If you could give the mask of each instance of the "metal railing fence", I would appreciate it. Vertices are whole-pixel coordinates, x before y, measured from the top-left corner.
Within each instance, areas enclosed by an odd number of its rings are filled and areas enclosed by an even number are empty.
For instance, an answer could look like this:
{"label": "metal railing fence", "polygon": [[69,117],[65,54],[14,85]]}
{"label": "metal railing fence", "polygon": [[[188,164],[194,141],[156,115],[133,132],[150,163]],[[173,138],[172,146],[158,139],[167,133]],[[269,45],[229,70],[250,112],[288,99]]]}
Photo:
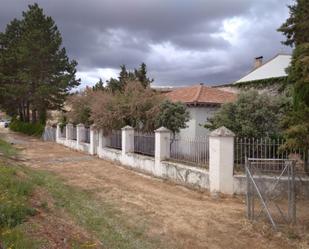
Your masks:
{"label": "metal railing fence", "polygon": [[60,134],[61,138],[66,138],[66,126],[62,127],[60,129]]}
{"label": "metal railing fence", "polygon": [[122,148],[122,131],[120,130],[115,130],[110,133],[108,137],[109,137],[107,147],[108,147],[121,150]]}
{"label": "metal railing fence", "polygon": [[285,142],[285,139],[255,138],[243,138],[235,137],[234,156],[234,171],[243,172],[245,171],[245,164],[246,158],[271,159],[292,159],[297,161],[296,165],[296,170],[299,172],[308,172],[309,158],[309,152],[308,150],[296,148],[293,150],[284,149],[283,146]]}
{"label": "metal railing fence", "polygon": [[91,128],[87,127],[84,129],[85,135],[85,143],[90,143],[90,129]]}
{"label": "metal railing fence", "polygon": [[77,140],[77,127],[75,126],[73,126],[72,131],[72,140]]}
{"label": "metal railing fence", "polygon": [[149,133],[135,132],[134,135],[134,152],[137,153],[150,156],[154,156],[155,154],[155,134],[153,133]]}
{"label": "metal railing fence", "polygon": [[170,142],[170,159],[181,162],[187,163],[193,166],[195,166],[207,168],[209,163],[209,137],[202,137],[198,138],[191,139],[187,138],[181,138],[171,139]]}

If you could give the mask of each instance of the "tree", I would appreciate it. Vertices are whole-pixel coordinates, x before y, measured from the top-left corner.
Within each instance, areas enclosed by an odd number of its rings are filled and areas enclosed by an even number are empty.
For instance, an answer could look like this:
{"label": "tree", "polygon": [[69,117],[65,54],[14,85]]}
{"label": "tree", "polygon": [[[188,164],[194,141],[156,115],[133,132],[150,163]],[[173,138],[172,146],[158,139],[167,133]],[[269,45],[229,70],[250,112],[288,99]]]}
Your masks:
{"label": "tree", "polygon": [[145,88],[150,87],[151,82],[153,82],[153,79],[149,79],[147,75],[147,68],[145,63],[142,63],[138,69],[134,69],[134,71],[132,72],[127,70],[126,66],[121,64],[120,68],[121,68],[118,79],[111,78],[111,79],[107,81],[107,89],[113,92],[119,91],[123,91],[125,88],[128,82],[132,82],[139,81],[141,85]]}
{"label": "tree", "polygon": [[93,95],[93,90],[89,89],[86,89],[86,90],[73,95],[68,98],[67,103],[67,104],[71,110],[66,115],[67,118],[69,122],[76,124],[80,124],[81,123],[87,125],[85,126],[89,126],[93,123],[90,117],[91,117],[91,110],[90,105]]}
{"label": "tree", "polygon": [[[46,118],[46,111],[50,109],[53,110],[61,108],[65,99],[72,88],[79,85],[79,80],[75,79],[77,61],[70,61],[66,54],[65,48],[61,47],[62,41],[61,35],[57,27],[51,17],[45,16],[42,9],[37,4],[29,5],[28,11],[24,12],[20,21],[16,20],[12,21],[7,27],[6,31],[0,35],[0,44],[1,42],[0,56],[1,60],[0,65],[1,72],[0,77],[0,83],[2,90],[8,93],[1,101],[1,105],[5,110],[14,115],[19,114],[20,119],[27,122],[30,120],[30,112],[32,122],[39,120],[44,123]],[[9,67],[8,63],[14,59],[15,72]],[[15,106],[9,106],[8,102],[16,102]]]}
{"label": "tree", "polygon": [[159,110],[159,104],[163,101],[163,96],[148,88],[144,88],[140,82],[136,81],[133,82],[129,81],[122,92],[118,91],[114,93],[112,92],[98,92],[92,97],[91,108],[91,118],[98,127],[102,128],[105,133],[109,132],[114,129],[119,129],[127,125],[129,125],[137,129],[145,131],[153,131],[155,128],[155,123],[156,115]]}
{"label": "tree", "polygon": [[174,139],[176,134],[177,133],[181,131],[179,130],[187,127],[186,122],[188,122],[190,117],[189,113],[187,110],[185,105],[180,102],[173,103],[168,100],[165,100],[164,102],[160,104],[159,110],[160,110],[156,118],[156,126],[159,127],[163,126],[164,127],[169,129],[173,134]]}
{"label": "tree", "polygon": [[294,5],[289,6],[290,12],[290,17],[282,25],[278,30],[284,34],[287,38],[283,43],[283,44],[294,47],[291,64],[287,70],[288,74],[288,82],[293,86],[293,109],[284,120],[285,134],[287,139],[286,146],[292,149],[301,148],[309,149],[309,138],[308,140],[309,129],[309,71],[309,1],[305,0],[297,0]]}
{"label": "tree", "polygon": [[142,63],[139,68],[138,70],[135,70],[135,74],[139,82],[141,82],[141,83],[145,88],[150,86],[150,85],[153,81],[153,79],[148,78],[147,75],[147,68],[145,63]]}
{"label": "tree", "polygon": [[28,90],[26,85],[21,80],[18,74],[19,73],[18,68],[20,68],[21,63],[18,54],[18,48],[20,40],[21,32],[21,21],[15,19],[8,24],[4,33],[0,33],[0,105],[9,115],[14,116],[19,115],[23,119],[25,115],[24,111],[21,107],[24,105],[24,101],[27,97]]}
{"label": "tree", "polygon": [[101,91],[105,90],[104,84],[102,79],[100,78],[98,82],[92,87],[93,91]]}
{"label": "tree", "polygon": [[296,0],[296,4],[288,6],[288,7],[290,11],[290,16],[281,26],[278,30],[279,31],[283,33],[286,37],[287,39],[281,43],[290,46],[296,46],[309,42],[309,32],[308,34],[309,26],[308,22],[309,16],[309,2],[306,0]]}
{"label": "tree", "polygon": [[204,127],[212,130],[217,128],[223,126],[233,131],[237,136],[244,137],[276,137],[281,134],[280,125],[280,121],[287,109],[289,100],[284,97],[278,97],[270,96],[264,93],[260,94],[254,90],[241,93],[235,102],[224,104],[214,116],[208,120],[208,122]]}

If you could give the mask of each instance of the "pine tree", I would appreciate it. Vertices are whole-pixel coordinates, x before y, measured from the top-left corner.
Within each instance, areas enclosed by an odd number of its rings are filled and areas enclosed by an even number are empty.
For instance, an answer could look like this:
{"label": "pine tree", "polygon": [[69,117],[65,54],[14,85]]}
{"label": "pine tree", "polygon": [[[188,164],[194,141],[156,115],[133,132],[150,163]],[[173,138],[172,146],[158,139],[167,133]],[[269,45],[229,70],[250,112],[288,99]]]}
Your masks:
{"label": "pine tree", "polygon": [[100,91],[101,89],[101,91],[105,90],[104,84],[102,79],[100,78],[98,82],[92,87],[93,91]]}
{"label": "pine tree", "polygon": [[[1,102],[1,106],[12,115],[19,115],[19,118],[24,121],[29,121],[29,115],[32,114],[31,122],[35,122],[39,119],[43,123],[46,118],[46,111],[50,109],[57,109],[61,108],[67,95],[71,89],[79,84],[79,80],[75,80],[76,67],[77,63],[74,60],[70,61],[66,54],[65,48],[61,47],[62,41],[61,35],[57,27],[51,17],[45,16],[42,9],[36,4],[29,5],[29,9],[23,13],[21,20],[14,20],[8,25],[6,31],[0,35],[1,48],[0,49],[0,85],[6,94],[5,98]],[[17,104],[9,108],[10,102],[14,102]]]}
{"label": "pine tree", "polygon": [[121,69],[119,75],[118,79],[111,78],[107,83],[107,89],[108,89],[113,92],[119,91],[123,91],[126,86],[128,82],[132,82],[139,81],[144,88],[145,88],[149,87],[151,82],[153,82],[153,79],[149,79],[147,75],[146,63],[142,63],[138,69],[134,69],[134,71],[128,71],[125,65],[121,65],[120,68]]}
{"label": "pine tree", "polygon": [[150,86],[150,85],[153,81],[153,79],[149,79],[147,76],[147,68],[145,63],[142,63],[139,68],[138,70],[135,70],[135,74],[137,78],[145,88]]}
{"label": "pine tree", "polygon": [[0,105],[9,115],[14,116],[19,115],[23,121],[25,117],[23,108],[23,103],[27,97],[27,88],[20,79],[18,73],[18,69],[20,64],[20,60],[18,54],[18,47],[20,42],[21,30],[21,21],[15,19],[8,24],[4,33],[0,33]]}
{"label": "pine tree", "polygon": [[288,6],[288,7],[290,11],[290,16],[286,21],[286,22],[282,24],[278,31],[282,32],[286,37],[287,39],[281,43],[290,46],[296,46],[309,42],[309,32],[308,34],[309,26],[309,2],[306,0],[296,0],[296,4]]}
{"label": "pine tree", "polygon": [[297,0],[295,4],[289,7],[290,11],[290,16],[282,26],[278,30],[284,34],[287,38],[283,43],[290,46],[295,47],[293,52],[291,64],[287,71],[288,73],[288,80],[293,88],[294,108],[290,114],[284,121],[286,132],[287,141],[286,146],[293,149],[302,148],[309,149],[309,73],[309,0]]}
{"label": "pine tree", "polygon": [[62,105],[69,91],[74,87],[79,85],[79,81],[75,79],[76,68],[77,64],[76,61],[70,61],[66,54],[65,48],[61,47],[62,41],[61,35],[52,18],[44,15],[43,10],[37,4],[29,5],[29,10],[23,13],[22,29],[21,50],[20,56],[22,61],[25,66],[22,70],[23,74],[23,79],[30,84],[30,91],[31,97],[30,101],[32,106],[32,120],[34,123],[37,119],[36,114],[38,113],[40,121],[45,122],[46,114],[47,109],[59,109]]}
{"label": "pine tree", "polygon": [[284,34],[288,38],[282,43],[289,46],[295,46],[293,53],[291,65],[288,69],[288,82],[294,85],[294,102],[295,108],[301,108],[302,104],[309,106],[309,77],[308,79],[309,71],[309,5],[309,1],[305,0],[297,0],[296,5],[289,6],[290,12],[290,16],[282,26],[278,30]]}
{"label": "pine tree", "polygon": [[122,86],[120,87],[124,87],[129,78],[129,75],[125,65],[122,65],[120,66],[121,70],[119,74],[119,77],[118,77],[120,85]]}

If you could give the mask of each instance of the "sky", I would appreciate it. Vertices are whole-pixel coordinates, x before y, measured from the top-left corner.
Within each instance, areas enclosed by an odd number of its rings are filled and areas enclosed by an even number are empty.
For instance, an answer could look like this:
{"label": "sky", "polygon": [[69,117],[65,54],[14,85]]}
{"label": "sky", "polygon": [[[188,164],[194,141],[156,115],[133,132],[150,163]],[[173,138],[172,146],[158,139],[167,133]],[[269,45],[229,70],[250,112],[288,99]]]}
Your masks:
{"label": "sky", "polygon": [[[124,64],[131,70],[138,67],[142,62],[146,63],[150,77],[154,79],[153,86],[182,86],[203,83],[207,85],[214,85],[230,83],[240,78],[252,69],[254,58],[260,56],[264,56],[264,60],[270,59],[278,53],[291,53],[291,49],[281,44],[284,37],[276,30],[285,21],[289,14],[287,5],[292,4],[292,0],[121,0],[38,0],[36,1],[44,10],[45,14],[52,17],[56,23],[63,37],[63,44],[70,58],[78,61],[77,77],[81,78],[81,87],[92,86],[101,78],[105,81],[112,77],[117,77],[120,65]],[[14,18],[21,18],[22,12],[26,10],[28,5],[35,2],[26,0],[0,0],[0,32],[4,31],[7,24]]]}

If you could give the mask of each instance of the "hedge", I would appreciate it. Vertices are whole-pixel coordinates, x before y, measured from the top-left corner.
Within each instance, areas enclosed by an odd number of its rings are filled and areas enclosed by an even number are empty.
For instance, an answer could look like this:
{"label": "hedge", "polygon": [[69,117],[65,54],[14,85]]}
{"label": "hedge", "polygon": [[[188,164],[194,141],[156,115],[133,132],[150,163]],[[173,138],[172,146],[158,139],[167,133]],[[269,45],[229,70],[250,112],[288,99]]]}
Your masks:
{"label": "hedge", "polygon": [[31,136],[35,136],[39,137],[43,135],[42,134],[44,130],[44,125],[40,123],[28,123],[17,120],[14,120],[10,123],[9,128],[13,131],[20,132]]}

